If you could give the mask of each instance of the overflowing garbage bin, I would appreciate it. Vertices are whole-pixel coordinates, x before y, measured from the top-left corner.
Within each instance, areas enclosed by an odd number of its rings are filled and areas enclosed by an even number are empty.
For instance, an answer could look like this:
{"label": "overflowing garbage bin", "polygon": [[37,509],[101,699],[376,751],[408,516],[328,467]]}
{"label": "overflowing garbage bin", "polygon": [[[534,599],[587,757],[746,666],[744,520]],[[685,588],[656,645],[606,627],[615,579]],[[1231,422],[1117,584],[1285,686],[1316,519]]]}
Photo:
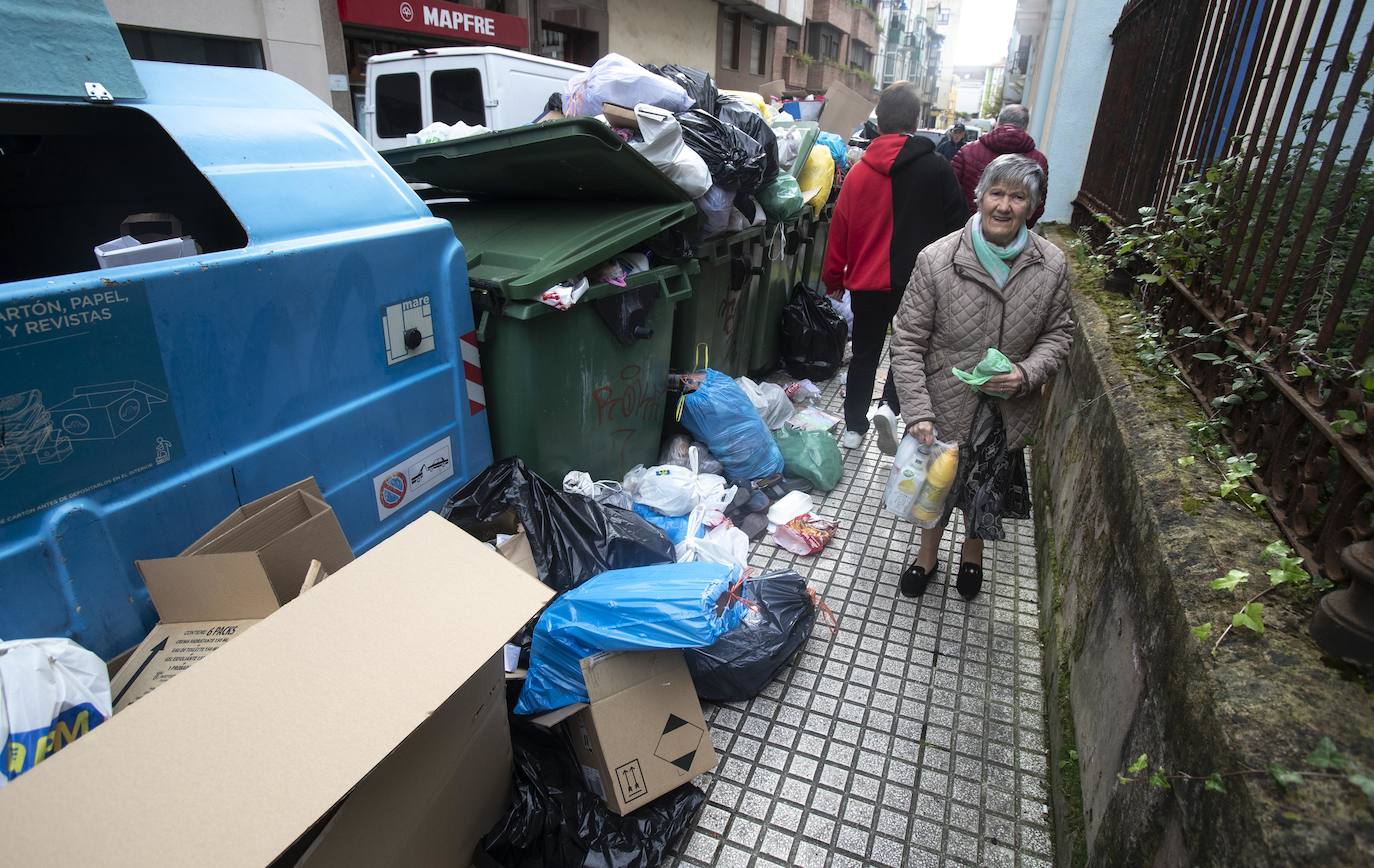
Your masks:
{"label": "overflowing garbage bin", "polygon": [[175,555],[238,506],[312,475],[355,550],[369,548],[442,500],[492,460],[486,422],[464,362],[462,337],[475,329],[460,247],[451,233],[337,113],[299,85],[265,71],[130,61],[114,24],[96,3],[90,15],[20,17],[26,22],[63,21],[62,53],[40,39],[16,41],[12,67],[27,71],[0,100],[0,183],[6,250],[0,265],[0,458],[0,626],[0,638],[71,637],[106,660],[135,646],[158,620],[135,561]]}
{"label": "overflowing garbage bin", "polygon": [[691,371],[698,363],[698,349],[704,347],[711,367],[733,376],[747,374],[751,365],[752,323],[766,267],[764,226],[757,226],[701,242],[695,248],[698,275],[693,279],[694,291],[691,298],[680,305],[675,322],[672,346],[672,367],[679,371]]}
{"label": "overflowing garbage bin", "polygon": [[[620,478],[633,464],[652,463],[657,454],[664,415],[674,325],[680,305],[692,296],[697,263],[654,254],[651,241],[695,215],[696,208],[684,192],[601,122],[581,117],[453,141],[389,151],[385,156],[406,180],[442,189],[454,198],[428,200],[433,213],[447,220],[462,243],[479,316],[475,337],[480,354],[494,454],[499,458],[518,455],[543,477],[560,480],[570,470],[584,470],[596,478]],[[617,258],[632,251],[646,269],[616,266]]]}

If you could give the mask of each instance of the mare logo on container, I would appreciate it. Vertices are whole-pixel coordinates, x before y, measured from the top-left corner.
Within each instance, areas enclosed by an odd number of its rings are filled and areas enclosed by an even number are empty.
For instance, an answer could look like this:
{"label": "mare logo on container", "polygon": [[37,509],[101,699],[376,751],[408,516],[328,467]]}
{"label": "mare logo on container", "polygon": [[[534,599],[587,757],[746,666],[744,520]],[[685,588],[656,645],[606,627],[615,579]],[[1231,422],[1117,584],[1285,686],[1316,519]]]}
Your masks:
{"label": "mare logo on container", "polygon": [[94,289],[21,297],[0,303],[0,525],[180,458],[177,446],[181,442],[145,288],[139,283],[117,283]]}
{"label": "mare logo on container", "polygon": [[397,513],[402,506],[415,500],[423,494],[453,475],[451,438],[445,437],[421,452],[374,477],[374,489],[376,493],[379,520],[383,520]]}

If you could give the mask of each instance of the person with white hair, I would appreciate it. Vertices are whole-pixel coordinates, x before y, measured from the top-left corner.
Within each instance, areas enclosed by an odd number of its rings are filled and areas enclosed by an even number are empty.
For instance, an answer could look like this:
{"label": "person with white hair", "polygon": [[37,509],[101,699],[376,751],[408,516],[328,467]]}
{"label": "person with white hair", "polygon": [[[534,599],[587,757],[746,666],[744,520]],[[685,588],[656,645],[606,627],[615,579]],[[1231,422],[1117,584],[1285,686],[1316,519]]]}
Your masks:
{"label": "person with white hair", "polygon": [[1002,109],[995,128],[959,150],[951,159],[951,165],[965,194],[969,214],[975,213],[974,190],[987,165],[999,156],[1006,154],[1021,154],[1036,162],[1044,173],[1039,204],[1032,212],[1026,224],[1033,228],[1043,214],[1048,181],[1049,166],[1046,157],[1037,149],[1035,140],[1026,132],[1030,118],[1029,111],[1024,105],[1010,104]]}
{"label": "person with white hair", "polygon": [[[1043,202],[1046,174],[1035,161],[1023,155],[1004,155],[990,161],[975,187],[977,210],[964,227],[927,246],[919,255],[894,323],[890,349],[891,367],[908,433],[927,446],[936,439],[959,444],[959,468],[937,527],[922,531],[918,554],[899,579],[901,594],[919,597],[939,570],[937,559],[941,538],[954,508],[962,510],[966,534],[956,581],[958,593],[970,600],[982,590],[983,541],[1003,539],[1003,518],[1028,518],[1030,505],[1024,450],[1039,422],[1042,387],[1067,359],[1073,336],[1066,258],[1056,246],[1026,229],[1029,218]],[[1012,362],[1010,372],[994,375],[976,390],[951,372],[953,367],[972,372],[992,347]]]}

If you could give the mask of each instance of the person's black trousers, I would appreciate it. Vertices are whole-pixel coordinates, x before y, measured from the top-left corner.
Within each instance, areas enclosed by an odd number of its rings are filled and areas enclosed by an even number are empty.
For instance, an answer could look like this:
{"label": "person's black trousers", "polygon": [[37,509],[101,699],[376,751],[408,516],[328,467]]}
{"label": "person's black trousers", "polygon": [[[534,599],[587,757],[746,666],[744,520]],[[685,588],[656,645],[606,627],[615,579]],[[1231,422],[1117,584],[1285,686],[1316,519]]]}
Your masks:
{"label": "person's black trousers", "polygon": [[[877,369],[889,328],[902,300],[902,292],[850,291],[854,322],[851,336],[853,356],[849,366],[844,406],[846,430],[865,434],[869,426],[867,415],[871,404]],[[889,406],[895,414],[901,414],[894,379],[889,371],[880,400]]]}

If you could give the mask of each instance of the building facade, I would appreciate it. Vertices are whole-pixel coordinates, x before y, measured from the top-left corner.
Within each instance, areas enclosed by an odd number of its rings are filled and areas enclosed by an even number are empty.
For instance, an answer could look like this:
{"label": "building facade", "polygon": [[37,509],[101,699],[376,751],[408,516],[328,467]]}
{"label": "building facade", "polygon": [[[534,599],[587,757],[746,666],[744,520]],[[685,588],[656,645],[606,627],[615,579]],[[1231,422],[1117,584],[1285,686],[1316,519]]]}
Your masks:
{"label": "building facade", "polygon": [[1021,102],[1031,110],[1029,131],[1050,164],[1052,177],[1044,220],[1066,222],[1071,218],[1071,202],[1080,187],[1112,52],[1111,33],[1123,9],[1123,0],[1019,0],[1007,60],[1001,103]]}

